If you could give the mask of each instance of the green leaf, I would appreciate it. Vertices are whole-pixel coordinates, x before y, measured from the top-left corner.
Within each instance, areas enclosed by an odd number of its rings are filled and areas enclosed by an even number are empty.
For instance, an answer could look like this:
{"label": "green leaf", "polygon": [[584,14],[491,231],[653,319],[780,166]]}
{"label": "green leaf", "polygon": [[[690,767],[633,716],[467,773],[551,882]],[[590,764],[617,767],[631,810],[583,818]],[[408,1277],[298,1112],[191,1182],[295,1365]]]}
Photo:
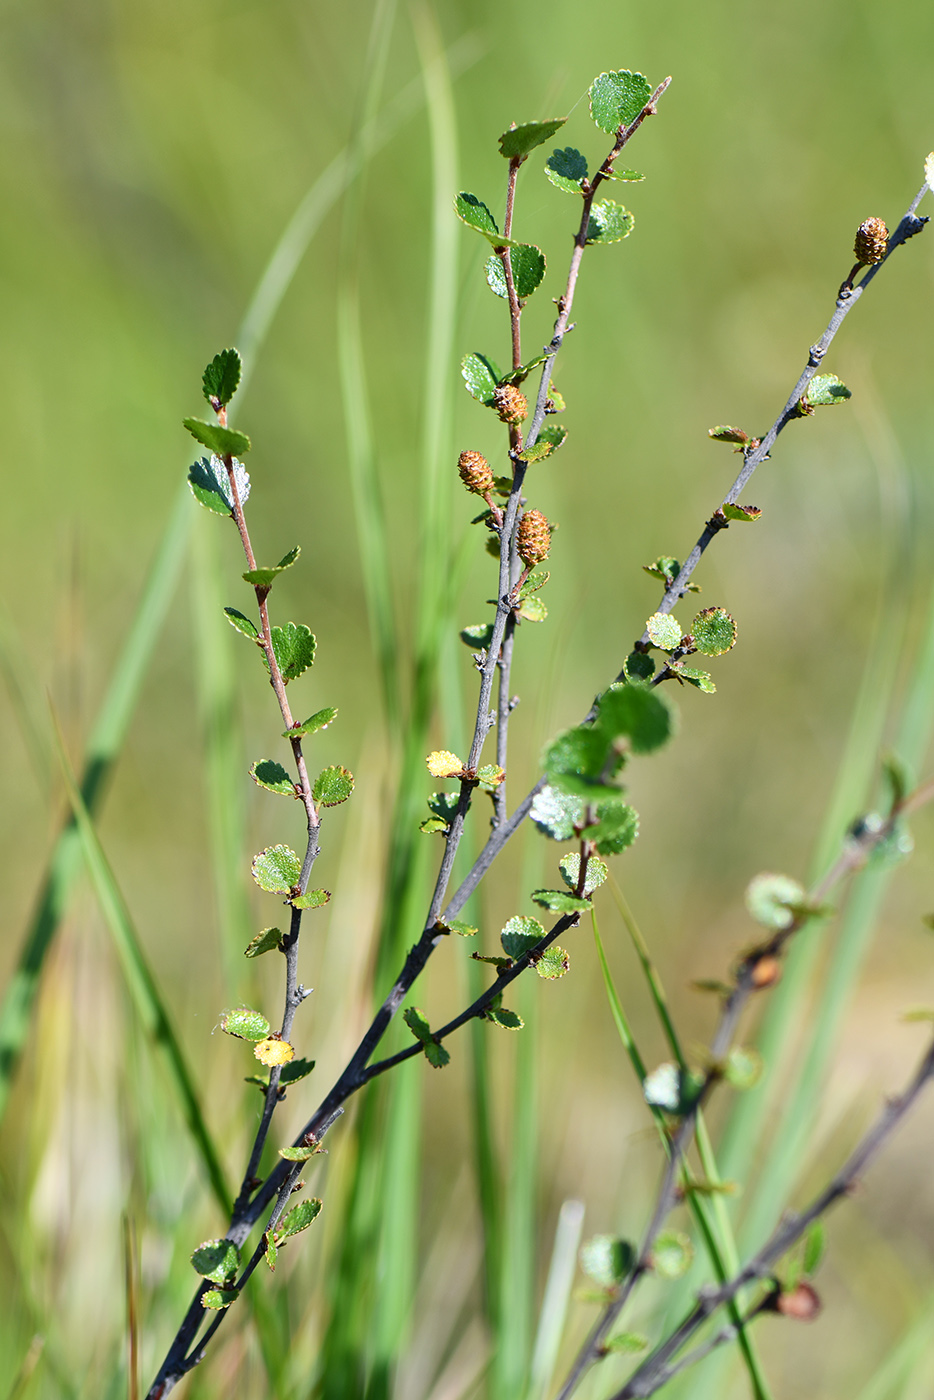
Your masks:
{"label": "green leaf", "polygon": [[[500,382],[507,382],[519,386],[532,371],[545,363],[548,357],[547,353],[540,353],[529,361],[524,363],[504,376],[501,376]],[[511,487],[511,481],[507,478],[507,485]]]}
{"label": "green leaf", "polygon": [[252,875],[254,880],[261,889],[273,893],[287,893],[298,884],[301,873],[301,861],[297,854],[285,845],[278,845],[265,849],[254,857],[252,864]]}
{"label": "green leaf", "polygon": [[657,612],[646,621],[646,630],[653,645],[667,651],[673,651],[679,646],[683,634],[680,625],[674,617],[667,613]]}
{"label": "green leaf", "polygon": [[231,1305],[239,1296],[238,1290],[210,1289],[201,1296],[201,1304],[203,1308],[214,1310],[222,1310]]}
{"label": "green leaf", "polygon": [[504,1008],[490,1007],[485,1014],[485,1019],[500,1028],[514,1030],[523,1028],[524,1022],[518,1014]]}
{"label": "green leaf", "polygon": [[[546,269],[546,259],[540,248],[534,245],[514,244],[511,248],[510,257],[516,294],[520,300],[525,300],[538,288],[544,277]],[[494,253],[488,261],[485,268],[488,285],[496,295],[506,299],[508,292],[503,261]]]}
{"label": "green leaf", "polygon": [[289,901],[293,908],[307,910],[322,907],[330,901],[331,897],[330,892],[324,889],[311,889]]}
{"label": "green leaf", "polygon": [[294,781],[282,765],[272,760],[262,760],[254,763],[250,769],[250,775],[257,785],[275,793],[295,797],[296,793],[296,786]]}
{"label": "green leaf", "polygon": [[501,932],[501,943],[505,953],[513,960],[517,960],[537,944],[545,935],[545,929],[535,918],[517,915],[508,920]]}
{"label": "green leaf", "polygon": [[419,827],[420,832],[424,834],[447,834],[449,827],[448,822],[441,818],[437,817],[432,817],[424,819],[420,822]]}
{"label": "green leaf", "polygon": [[745,899],[747,910],[755,921],[770,930],[780,930],[790,927],[795,918],[794,909],[806,903],[806,893],[798,881],[783,874],[762,873],[753,878],[747,889]]}
{"label": "green leaf", "polygon": [[279,1150],[278,1155],[288,1161],[306,1161],[316,1154],[318,1150],[317,1146],[305,1146],[294,1147],[290,1146]]}
{"label": "green leaf", "polygon": [[578,149],[569,146],[563,149],[555,149],[546,163],[545,172],[547,177],[557,188],[573,194],[581,194],[581,182],[588,177],[588,165],[585,157]]}
{"label": "green leaf", "polygon": [[465,356],[461,363],[461,373],[470,394],[477,400],[486,405],[492,404],[494,393],[501,376],[497,365],[489,357],[477,352]]}
{"label": "green leaf", "polygon": [[285,684],[297,678],[314,663],[316,640],[307,625],[289,622],[283,627],[272,627],[271,632],[273,650]]}
{"label": "green leaf", "polygon": [[191,1255],[191,1262],[197,1272],[204,1277],[214,1282],[222,1284],[238,1271],[240,1260],[240,1251],[236,1244],[226,1239],[215,1239],[201,1243]]}
{"label": "green leaf", "polygon": [[[229,516],[233,513],[234,501],[227,469],[220,457],[213,455],[209,458],[201,458],[190,466],[188,473],[188,482],[193,495],[205,507],[220,515]],[[242,464],[234,458],[232,465],[241,505],[245,504],[250,494],[250,478]]]}
{"label": "green leaf", "polygon": [[731,521],[750,522],[760,519],[763,510],[754,506],[746,506],[735,503],[727,503],[721,508],[725,518]]}
{"label": "green leaf", "polygon": [[597,822],[583,828],[581,836],[595,843],[598,851],[601,855],[618,854],[634,843],[639,831],[639,817],[635,809],[629,805],[618,803],[596,805]]}
{"label": "green leaf", "polygon": [[267,952],[281,947],[283,935],[277,927],[270,927],[263,930],[251,940],[244,952],[245,956],[251,958],[259,956]]}
{"label": "green leaf", "polygon": [[564,792],[576,794],[593,800],[606,799],[611,792],[622,790],[612,787],[610,781],[624,764],[624,756],[615,750],[612,737],[598,726],[590,727],[579,726],[558,736],[546,750],[543,756],[543,767],[550,785]]}
{"label": "green leaf", "polygon": [[552,445],[554,451],[561,446],[568,436],[568,430],[563,424],[551,423],[543,426],[539,433],[538,442],[546,442]]}
{"label": "green leaf", "polygon": [[612,1353],[636,1354],[647,1349],[649,1344],[647,1338],[639,1334],[628,1332],[623,1332],[617,1334],[606,1341],[603,1346],[606,1351]]}
{"label": "green leaf", "polygon": [[221,1016],[220,1027],[226,1033],[237,1038],[253,1041],[263,1040],[269,1035],[270,1023],[262,1014],[246,1006],[225,1011]]}
{"label": "green leaf", "polygon": [[317,777],[313,786],[312,795],[316,804],[326,807],[332,807],[340,804],[347,800],[353,791],[354,781],[352,773],[341,765],[335,765],[324,769]]}
{"label": "green leaf", "polygon": [[737,631],[735,622],[731,615],[722,608],[714,607],[701,610],[693,620],[691,632],[697,651],[707,656],[718,656],[730,650],[735,643]]}
{"label": "green leaf", "polygon": [[533,150],[551,138],[565,123],[568,118],[562,118],[526,123],[513,127],[499,136],[500,153],[506,158],[525,157]]}
{"label": "green leaf", "polygon": [[554,450],[554,444],[545,439],[540,438],[531,446],[524,448],[515,454],[518,459],[530,464],[546,459],[551,456]]}
{"label": "green leaf", "polygon": [[649,1105],[661,1109],[670,1114],[683,1115],[694,1106],[705,1078],[671,1062],[665,1062],[647,1075],[643,1084],[643,1096]]}
{"label": "green leaf", "polygon": [[665,1230],[658,1234],[652,1247],[652,1263],[655,1273],[663,1279],[672,1280],[679,1278],[687,1271],[693,1259],[693,1247],[689,1238],[681,1232],[673,1230]]}
{"label": "green leaf", "polygon": [[[665,584],[666,590],[671,587],[679,573],[681,568],[680,562],[672,556],[659,556],[652,564],[642,566],[645,572],[662,580]],[[690,581],[686,586],[688,591],[701,592],[700,586]]]}
{"label": "green leaf", "polygon": [[240,457],[250,450],[250,439],[245,433],[193,418],[184,418],[183,425],[197,441],[219,457]]}
{"label": "green leaf", "polygon": [[634,225],[634,215],[619,204],[613,201],[602,201],[592,205],[585,240],[588,245],[601,244],[611,244],[624,240],[632,232]]}
{"label": "green leaf", "polygon": [[518,597],[521,601],[537,592],[546,585],[550,578],[550,572],[546,570],[533,570],[528,576],[519,591]]}
{"label": "green leaf", "polygon": [[577,897],[564,891],[544,889],[537,889],[532,892],[530,898],[535,903],[551,912],[560,914],[582,912],[588,912],[592,906],[589,899]]}
{"label": "green leaf", "polygon": [[569,956],[567,952],[556,944],[552,944],[544,951],[539,959],[533,964],[537,975],[547,980],[555,980],[565,975],[569,970]]}
{"label": "green leaf", "polygon": [[279,1083],[280,1087],[298,1082],[308,1076],[315,1068],[315,1061],[304,1058],[297,1058],[281,1066]]}
{"label": "green leaf", "polygon": [[811,380],[804,396],[807,403],[812,407],[821,406],[830,406],[843,402],[851,397],[851,392],[837,376],[832,374],[816,374]]}
{"label": "green leaf", "polygon": [[624,182],[642,182],[646,179],[645,174],[632,169],[624,168],[619,170],[615,169],[609,172],[607,178],[611,180],[616,180]]}
{"label": "green leaf", "polygon": [[[471,625],[461,630],[459,634],[461,640],[472,650],[487,650],[492,640],[493,632],[493,623]],[[497,543],[497,555],[499,552],[499,547]]]}
{"label": "green leaf", "polygon": [[637,682],[651,679],[655,672],[655,663],[653,658],[646,653],[634,649],[626,658],[623,669],[627,680],[631,682]]}
{"label": "green leaf", "polygon": [[460,800],[460,793],[435,792],[427,800],[427,805],[434,814],[446,822],[450,822],[456,813]]}
{"label": "green leaf", "polygon": [[753,1087],[761,1076],[763,1068],[762,1059],[758,1052],[749,1047],[733,1046],[730,1051],[723,1066],[723,1077],[734,1089],[743,1090]]}
{"label": "green leaf", "polygon": [[[608,866],[601,860],[591,857],[587,865],[583,895],[585,899],[604,883],[608,875]],[[560,860],[559,869],[565,883],[572,892],[576,892],[580,871],[581,858],[579,853],[569,853]]]}
{"label": "green leaf", "polygon": [[586,804],[580,796],[565,792],[548,784],[534,797],[529,817],[537,828],[552,839],[562,841],[570,839],[575,833],[575,828],[583,824]]}
{"label": "green leaf", "polygon": [[664,745],[672,736],[675,730],[675,712],[669,700],[658,692],[639,685],[614,685],[599,698],[596,726],[613,738],[626,735],[633,754],[647,754]]}
{"label": "green leaf", "polygon": [[908,768],[896,754],[890,753],[883,756],[882,761],[882,774],[889,790],[893,806],[901,804],[913,785],[911,772]]}
{"label": "green leaf", "polygon": [[671,669],[679,679],[705,693],[716,693],[716,686],[708,672],[694,668],[684,666],[681,662],[671,662]]}
{"label": "green leaf", "polygon": [[488,792],[492,792],[505,780],[505,771],[499,766],[495,764],[488,764],[480,767],[477,771],[477,780],[482,789]]}
{"label": "green leaf", "polygon": [[586,1241],[580,1249],[580,1261],[583,1271],[598,1284],[605,1288],[615,1287],[631,1272],[636,1261],[636,1250],[630,1242],[612,1235],[597,1235]]}
{"label": "green leaf", "polygon": [[428,1022],[424,1015],[418,1008],[410,1007],[403,1012],[403,1018],[424,1049],[425,1055],[433,1067],[439,1068],[443,1067],[450,1062],[450,1054],[432,1036]]}
{"label": "green leaf", "polygon": [[225,607],[224,613],[231,625],[250,639],[259,642],[260,634],[254,623],[237,609]]}
{"label": "green leaf", "polygon": [[519,615],[523,620],[535,623],[543,621],[548,617],[548,609],[542,599],[533,596],[521,600],[517,610]]}
{"label": "green leaf", "polygon": [[254,586],[268,590],[278,575],[289,567],[297,560],[301,551],[300,546],[295,546],[281,559],[277,565],[247,571],[242,574],[243,580]]}
{"label": "green leaf", "polygon": [[328,707],[318,711],[302,723],[296,725],[291,729],[283,732],[282,737],[288,739],[300,737],[323,730],[332,722],[338,713],[338,709],[334,707]]}
{"label": "green leaf", "polygon": [[803,1271],[805,1275],[812,1275],[816,1270],[824,1253],[825,1243],[825,1232],[822,1222],[817,1220],[810,1227],[805,1237],[803,1260]]}
{"label": "green leaf", "polygon": [[479,233],[495,247],[503,247],[512,246],[512,240],[502,235],[489,208],[473,194],[462,192],[455,197],[454,204],[456,214],[466,225]]}
{"label": "green leaf", "polygon": [[277,1245],[285,1239],[297,1234],[310,1226],[320,1213],[322,1206],[321,1199],[311,1198],[302,1202],[286,1214],[275,1232],[275,1238]]}
{"label": "green leaf", "polygon": [[219,352],[205,369],[202,378],[203,395],[213,407],[226,407],[238,388],[241,376],[241,358],[236,348],[228,348]]}
{"label": "green leaf", "polygon": [[640,73],[622,70],[601,74],[595,79],[590,90],[590,106],[592,118],[598,127],[608,133],[615,133],[619,127],[630,125],[640,113],[650,98],[652,90],[646,78]]}
{"label": "green leaf", "polygon": [[266,1244],[265,1251],[265,1260],[271,1272],[275,1271],[276,1266],[278,1259],[278,1248],[271,1232],[265,1235]]}
{"label": "green leaf", "polygon": [[438,920],[439,924],[449,932],[464,937],[474,936],[479,932],[478,928],[462,920],[453,919],[444,921]]}
{"label": "green leaf", "polygon": [[712,440],[723,441],[743,445],[749,441],[749,436],[744,430],[730,425],[718,425],[708,430],[708,435]]}

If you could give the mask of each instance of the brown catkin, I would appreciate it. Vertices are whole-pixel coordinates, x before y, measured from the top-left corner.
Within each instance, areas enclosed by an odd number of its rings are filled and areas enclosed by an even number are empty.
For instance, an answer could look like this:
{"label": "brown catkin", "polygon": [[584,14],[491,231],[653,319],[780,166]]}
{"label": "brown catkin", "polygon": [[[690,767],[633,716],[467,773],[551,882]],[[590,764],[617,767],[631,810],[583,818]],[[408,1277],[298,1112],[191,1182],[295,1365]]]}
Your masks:
{"label": "brown catkin", "polygon": [[524,513],[520,522],[517,537],[517,548],[520,558],[529,569],[542,562],[547,558],[550,548],[550,529],[548,521],[541,512],[533,509]]}
{"label": "brown catkin", "polygon": [[483,496],[491,490],[494,482],[494,475],[488,462],[482,454],[473,450],[465,450],[460,455],[458,462],[458,470],[461,478],[468,491]]}
{"label": "brown catkin", "polygon": [[873,217],[866,220],[860,225],[855,238],[854,253],[859,263],[865,265],[879,264],[885,255],[889,233],[883,219]]}
{"label": "brown catkin", "polygon": [[495,389],[493,397],[493,404],[502,422],[515,425],[525,420],[528,415],[528,406],[527,399],[517,387],[511,384],[502,384]]}

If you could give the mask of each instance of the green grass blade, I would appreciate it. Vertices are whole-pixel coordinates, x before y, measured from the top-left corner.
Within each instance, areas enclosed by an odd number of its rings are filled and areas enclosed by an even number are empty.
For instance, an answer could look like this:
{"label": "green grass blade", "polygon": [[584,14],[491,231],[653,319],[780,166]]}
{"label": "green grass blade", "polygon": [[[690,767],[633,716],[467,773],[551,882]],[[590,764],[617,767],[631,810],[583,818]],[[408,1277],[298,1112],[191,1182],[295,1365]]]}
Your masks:
{"label": "green grass blade", "polygon": [[[98,716],[86,746],[80,788],[82,801],[90,813],[95,813],[103,797],[107,781],[124,741],[146,670],[171,602],[185,551],[191,519],[191,496],[186,483],[179,493]],[[15,971],[0,1010],[0,1121],[7,1105],[12,1080],[28,1031],[44,960],[64,912],[80,862],[80,841],[74,817],[67,821],[57,841],[43,881]]]}
{"label": "green grass blade", "polygon": [[546,1400],[551,1389],[577,1266],[577,1258],[584,1221],[584,1207],[582,1202],[571,1199],[563,1202],[559,1215],[539,1319],[525,1400]]}
{"label": "green grass blade", "polygon": [[[793,1091],[789,1094],[773,1145],[747,1212],[742,1234],[744,1247],[756,1248],[773,1226],[805,1161],[807,1144],[814,1126],[830,1060],[837,1043],[843,1018],[849,1005],[875,929],[879,911],[893,873],[892,868],[869,867],[855,878],[819,999],[812,1014],[813,1031]],[[895,750],[912,771],[916,769],[928,747],[934,722],[934,599],[932,593],[928,624],[916,661],[896,739]]]}
{"label": "green grass blade", "polygon": [[[730,1221],[721,1195],[715,1192],[710,1199],[689,1191],[686,1201],[698,1227],[717,1281],[722,1283],[735,1272],[738,1265],[738,1252]],[[614,982],[599,932],[596,911],[592,909],[591,917],[597,954],[612,1015],[622,1043],[640,1083],[644,1084],[647,1071],[633,1036]],[[739,1305],[734,1300],[728,1308],[731,1322],[737,1329],[737,1343],[748,1372],[755,1400],[771,1400],[771,1393],[751,1333],[742,1323]],[[644,951],[646,970],[651,972],[649,983],[656,1006],[666,1007],[663,1022],[672,1050],[679,1062],[685,1063],[680,1043],[667,1011],[667,1002],[657,972],[652,964],[643,938],[620,891],[619,895],[620,909],[631,935],[635,929],[634,943],[642,961],[641,947]],[[698,1113],[696,1134],[697,1149],[707,1181],[716,1184],[722,1181],[702,1114]],[[663,1145],[668,1149],[669,1139],[661,1111],[652,1109]]]}
{"label": "green grass blade", "polygon": [[59,734],[57,746],[68,796],[75,819],[78,841],[103,915],[114,942],[130,995],[141,1023],[153,1040],[163,1050],[179,1104],[218,1204],[225,1217],[229,1215],[232,1200],[217,1151],[203,1115],[195,1083],[148,964],[136,929],[95,830],[91,816],[77,784]]}

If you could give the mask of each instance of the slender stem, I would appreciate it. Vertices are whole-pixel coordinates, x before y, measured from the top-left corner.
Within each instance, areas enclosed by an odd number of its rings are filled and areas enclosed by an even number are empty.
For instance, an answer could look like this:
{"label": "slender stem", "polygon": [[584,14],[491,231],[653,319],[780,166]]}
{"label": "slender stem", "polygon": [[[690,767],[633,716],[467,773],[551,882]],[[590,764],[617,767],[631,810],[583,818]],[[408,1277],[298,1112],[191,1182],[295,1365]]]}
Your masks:
{"label": "slender stem", "polygon": [[[820,340],[810,347],[807,362],[782,410],[764,437],[756,445],[745,450],[742,468],[718,509],[710,519],[677,576],[666,589],[656,611],[669,613],[687,590],[687,586],[703,554],[716,534],[730,525],[722,514],[723,506],[734,504],[759,465],[767,459],[778,436],[791,421],[801,416],[799,406],[832,341],[843,322],[895,250],[923,229],[929,220],[917,217],[915,211],[928,187],[925,182],[889,239],[885,255],[879,263],[870,267],[858,285],[848,290],[845,285],[839,290],[833,314]],[[636,645],[648,651],[650,639],[646,630]]]}
{"label": "slender stem", "polygon": [[735,973],[734,986],[725,1000],[707,1055],[708,1068],[691,1105],[677,1121],[655,1205],[634,1266],[592,1329],[574,1362],[557,1400],[568,1400],[588,1367],[601,1356],[605,1338],[644,1276],[651,1270],[654,1245],[667,1217],[679,1200],[678,1179],[680,1168],[694,1135],[698,1114],[723,1075],[723,1064],[733,1042],[741,1015],[758,985],[755,974],[765,960],[781,956],[792,937],[821,912],[821,905],[828,894],[845,876],[865,864],[872,852],[891,838],[902,816],[934,798],[934,781],[930,781],[894,804],[888,818],[874,828],[865,827],[859,835],[849,838],[845,848],[821,880],[814,885],[803,908],[795,911],[789,925],[776,931],[744,956]]}
{"label": "slender stem", "polygon": [[802,1213],[786,1215],[768,1242],[732,1279],[720,1286],[703,1290],[694,1306],[677,1328],[640,1366],[621,1389],[613,1395],[612,1400],[631,1400],[652,1395],[667,1382],[678,1368],[670,1365],[670,1361],[713,1312],[734,1298],[746,1285],[770,1277],[776,1263],[808,1230],[812,1224],[840,1199],[850,1194],[854,1186],[913,1107],[927,1084],[934,1076],[934,1045],[933,1041],[902,1096],[888,1101],[872,1127],[863,1138],[844,1165],[827,1186]]}

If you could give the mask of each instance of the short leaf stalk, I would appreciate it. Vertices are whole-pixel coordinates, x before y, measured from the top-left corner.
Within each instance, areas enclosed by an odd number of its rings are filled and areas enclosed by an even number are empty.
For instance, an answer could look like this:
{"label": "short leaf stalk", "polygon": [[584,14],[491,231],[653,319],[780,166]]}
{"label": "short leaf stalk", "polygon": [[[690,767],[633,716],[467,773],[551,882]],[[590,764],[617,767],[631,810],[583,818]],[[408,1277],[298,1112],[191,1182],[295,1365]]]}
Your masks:
{"label": "short leaf stalk", "polygon": [[[303,910],[327,902],[328,893],[307,888],[319,850],[322,810],[349,798],[354,779],[340,766],[309,779],[302,738],[332,722],[337,710],[322,710],[301,724],[294,719],[286,687],[313,663],[315,641],[307,627],[273,627],[267,603],[277,575],[298,558],[295,548],[273,568],[258,568],[244,512],[250,483],[239,459],[251,446],[246,435],[228,427],[227,412],[241,375],[238,352],[223,350],[205,370],[204,389],[218,422],[185,419],[187,429],[212,455],[193,465],[188,477],[198,502],[237,524],[260,626],[231,608],[227,619],[262,650],[298,780],[270,759],[252,765],[257,784],[302,802],[307,842],[301,859],[284,846],[270,847],[253,860],[254,877],[262,889],[287,896],[288,931],[264,930],[246,951],[251,956],[277,947],[285,956],[285,1004],[278,1032],[249,1007],[225,1014],[224,1030],[258,1043],[255,1056],[270,1068],[261,1116],[225,1236],[197,1249],[191,1260],[203,1278],[148,1395],[160,1400],[198,1363],[243,1286],[264,1259],[273,1268],[282,1243],[314,1221],[322,1202],[308,1199],[286,1212],[303,1172],[349,1100],[368,1083],[419,1054],[440,1069],[451,1059],[444,1042],[475,1019],[517,1030],[522,1020],[502,1005],[504,992],[530,968],[549,980],[564,975],[570,960],[555,940],[576,927],[609,872],[603,857],[622,853],[637,838],[638,820],[619,779],[626,765],[659,749],[673,736],[674,714],[663,683],[674,680],[708,693],[715,688],[709,674],[684,665],[697,655],[715,658],[733,649],[737,626],[725,608],[704,608],[684,632],[672,615],[710,541],[733,521],[752,521],[762,512],[738,504],[739,494],[789,421],[850,396],[837,378],[816,373],[841,323],[893,251],[927,223],[915,214],[923,189],[883,248],[877,219],[856,250],[868,272],[854,288],[852,273],[840,290],[832,319],[774,424],[760,440],[727,426],[709,432],[743,451],[743,468],[683,565],[663,557],[647,569],[665,582],[662,600],[617,676],[592,704],[580,724],[559,735],[544,751],[542,776],[510,815],[506,803],[512,667],[519,622],[544,618],[538,594],[549,576],[538,568],[550,555],[551,525],[523,496],[530,467],[561,448],[565,429],[545,422],[564,408],[551,376],[567,334],[585,250],[627,238],[634,219],[619,203],[596,200],[607,181],[643,178],[614,164],[668,91],[670,77],[652,89],[641,73],[601,73],[591,88],[591,115],[613,145],[592,177],[579,150],[555,150],[544,170],[553,185],[581,199],[580,217],[550,339],[535,360],[523,364],[521,326],[524,307],[545,276],[544,255],[513,237],[519,171],[530,155],[564,126],[561,119],[512,126],[500,136],[500,152],[508,161],[502,234],[489,208],[472,194],[457,195],[456,212],[492,249],[486,278],[509,309],[510,370],[501,375],[488,355],[467,355],[462,368],[469,393],[505,425],[508,474],[497,478],[481,454],[466,450],[457,465],[466,488],[483,499],[497,563],[492,620],[463,634],[475,646],[479,685],[467,758],[440,749],[427,757],[431,776],[457,782],[457,791],[433,794],[422,830],[444,838],[437,876],[421,929],[355,1050],[316,1109],[264,1180],[257,1176],[276,1110],[289,1083],[296,1012],[308,994],[297,978]],[[725,994],[703,1069],[692,1075],[680,1053],[663,1093],[645,1077],[646,1099],[666,1133],[666,1164],[640,1245],[619,1250],[620,1265],[604,1285],[604,1305],[559,1394],[568,1400],[590,1367],[608,1353],[613,1327],[642,1280],[655,1268],[664,1226],[688,1183],[687,1158],[702,1109],[728,1071],[739,1021],[754,993],[772,986],[791,938],[822,913],[824,900],[843,878],[896,839],[906,815],[934,796],[932,783],[910,792],[904,783],[896,789],[887,815],[856,830],[827,876],[807,895],[792,881],[757,891],[768,935],[740,960]],[[437,1030],[415,1006],[404,1011],[414,1042],[378,1059],[386,1032],[437,948],[456,934],[476,934],[456,917],[528,815],[546,836],[574,847],[559,863],[564,889],[533,891],[531,900],[555,917],[548,929],[536,919],[516,914],[500,932],[504,956],[472,955],[494,967],[491,984]],[[770,1271],[811,1222],[841,1196],[908,1111],[934,1070],[932,1048],[906,1094],[888,1109],[840,1174],[800,1220],[786,1221],[763,1251],[730,1278],[709,1230],[705,1240],[720,1284],[704,1293],[680,1325],[651,1352],[617,1397],[647,1395],[739,1331],[757,1395],[763,1394],[745,1327],[762,1312],[780,1306],[781,1289]],[[481,790],[492,798],[491,827],[485,845],[453,895],[448,890],[474,796]],[[730,1306],[731,1325],[694,1351],[675,1359],[700,1325],[720,1306]],[[241,1268],[239,1250],[265,1215],[262,1236]],[[747,1310],[739,1291],[765,1279],[763,1295]],[[532,411],[520,386],[537,369],[540,373]],[[496,763],[482,765],[483,745],[496,727]]]}

